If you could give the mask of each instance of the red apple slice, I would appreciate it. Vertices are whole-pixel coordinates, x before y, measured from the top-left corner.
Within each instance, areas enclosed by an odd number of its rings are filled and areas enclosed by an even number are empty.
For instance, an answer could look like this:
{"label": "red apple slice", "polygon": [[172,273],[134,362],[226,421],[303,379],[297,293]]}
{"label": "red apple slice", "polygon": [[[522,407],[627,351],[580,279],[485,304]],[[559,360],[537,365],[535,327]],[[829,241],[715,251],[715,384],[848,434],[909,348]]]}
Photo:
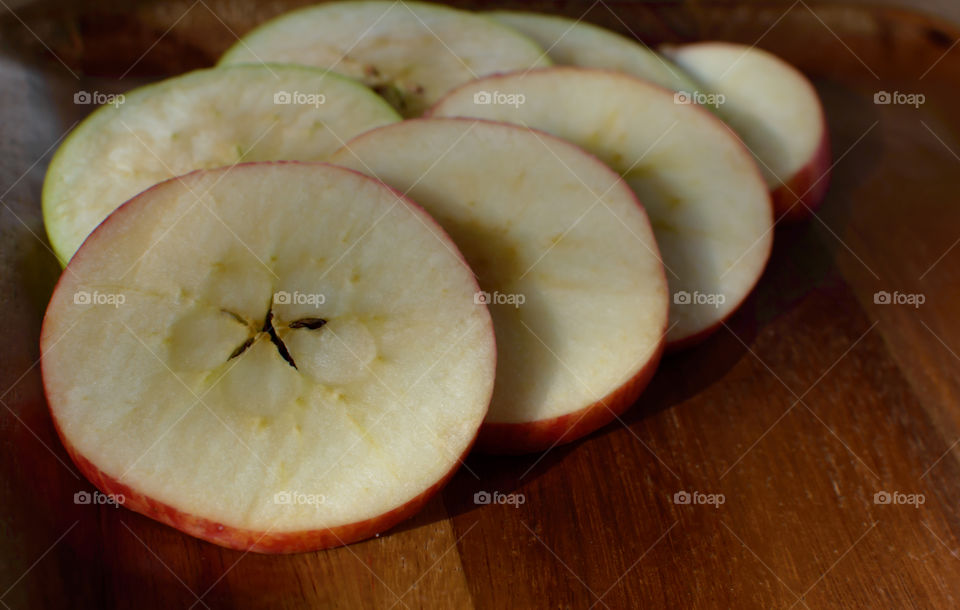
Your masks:
{"label": "red apple slice", "polygon": [[514,28],[532,39],[545,49],[551,60],[557,65],[567,65],[590,68],[600,68],[624,72],[673,90],[696,91],[696,85],[678,66],[674,65],[666,58],[633,40],[607,29],[582,20],[575,20],[561,16],[519,11],[495,11],[486,14],[499,22]]}
{"label": "red apple slice", "polygon": [[54,250],[65,264],[92,230],[118,206],[147,187],[188,171],[217,167],[243,161],[292,160],[321,161],[346,140],[370,128],[397,121],[400,117],[377,95],[354,81],[301,66],[257,66],[195,71],[129,92],[114,105],[105,105],[84,120],[62,144],[49,167],[43,189],[43,210],[46,229]]}
{"label": "red apple slice", "polygon": [[[674,93],[623,73],[570,67],[557,67],[490,77],[459,86],[432,109],[433,116],[469,116],[516,123],[543,130],[585,147],[621,174],[637,194],[649,214],[664,263],[673,296],[670,311],[671,326],[667,334],[668,350],[683,347],[705,337],[738,307],[762,274],[772,245],[773,220],[769,194],[751,155],[724,124],[699,106],[675,103]],[[512,100],[523,103],[480,103],[489,92],[496,92],[502,101]]]}
{"label": "red apple slice", "polygon": [[405,116],[418,116],[448,90],[471,79],[488,74],[550,65],[546,55],[538,45],[514,30],[480,15],[435,4],[405,1],[326,2],[286,13],[256,28],[226,52],[219,64],[253,63],[264,61],[297,63],[325,68],[360,80],[384,95]]}
{"label": "red apple slice", "polygon": [[416,511],[450,476],[474,440],[492,395],[496,353],[491,319],[486,308],[473,302],[478,285],[453,243],[423,210],[379,183],[349,170],[321,164],[258,163],[193,173],[158,185],[125,204],[96,229],[67,267],[47,309],[41,339],[43,382],[55,425],[75,464],[105,493],[123,494],[127,507],[218,545],[261,552],[297,552],[345,544],[383,531]]}
{"label": "red apple slice", "polygon": [[706,42],[663,48],[663,52],[691,75],[705,90],[724,95],[724,102],[716,107],[717,114],[736,131],[758,159],[765,179],[772,193],[776,216],[796,221],[808,216],[822,201],[828,189],[831,160],[829,137],[822,106],[816,91],[807,78],[795,68],[772,54],[755,47],[723,42]]}
{"label": "red apple slice", "polygon": [[501,453],[522,453],[540,450],[581,437],[614,419],[634,402],[654,372],[662,350],[668,307],[667,286],[654,237],[645,213],[628,186],[598,160],[574,146],[555,137],[510,125],[463,119],[417,119],[373,130],[349,142],[331,161],[369,174],[413,196],[451,235],[478,276],[493,317],[499,351],[494,396],[477,444],[483,450]]}

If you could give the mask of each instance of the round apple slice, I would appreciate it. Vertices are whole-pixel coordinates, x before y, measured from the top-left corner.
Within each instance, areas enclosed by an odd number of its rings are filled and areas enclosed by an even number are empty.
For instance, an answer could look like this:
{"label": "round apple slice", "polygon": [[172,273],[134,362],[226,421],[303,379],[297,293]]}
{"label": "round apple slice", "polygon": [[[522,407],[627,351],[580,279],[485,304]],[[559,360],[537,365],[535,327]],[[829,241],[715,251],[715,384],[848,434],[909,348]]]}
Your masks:
{"label": "round apple slice", "polygon": [[541,45],[555,64],[616,70],[633,75],[673,90],[696,91],[696,85],[681,69],[662,56],[637,42],[612,31],[581,20],[575,20],[560,16],[518,11],[494,11],[487,14],[499,22],[514,28]]}
{"label": "round apple slice", "polygon": [[821,203],[827,192],[831,159],[829,137],[822,105],[814,87],[804,75],[792,66],[770,53],[755,47],[723,42],[707,42],[676,46],[666,46],[662,50],[706,89],[724,95],[724,102],[716,107],[718,115],[736,131],[759,160],[764,177],[772,193],[776,215],[789,220],[798,220],[808,216]]}
{"label": "round apple slice", "polygon": [[303,66],[272,66],[247,66],[197,71],[134,90],[118,98],[118,103],[101,107],[82,122],[62,144],[51,163],[43,186],[43,209],[45,225],[53,249],[63,262],[70,259],[90,232],[114,209],[147,187],[182,173],[245,161],[293,160],[321,161],[346,140],[370,128],[397,121],[401,118],[378,96],[357,82]]}
{"label": "round apple slice", "polygon": [[[769,194],[751,155],[724,124],[699,106],[675,103],[674,93],[623,73],[571,67],[558,67],[484,78],[454,90],[431,110],[433,116],[466,116],[511,122],[544,130],[588,149],[622,175],[636,193],[648,212],[664,262],[672,296],[667,349],[678,349],[710,334],[744,300],[763,272],[773,242],[773,219]],[[494,90],[503,98],[517,103],[474,104],[475,97]]]}
{"label": "round apple slice", "polygon": [[482,75],[549,65],[548,57],[537,44],[514,30],[483,16],[439,5],[418,2],[360,1],[323,3],[286,13],[260,26],[235,44],[221,59],[221,65],[267,61],[298,63],[325,68],[358,79],[377,90],[405,116],[417,116],[453,87]]}
{"label": "round apple slice", "polygon": [[477,275],[483,291],[477,298],[491,307],[498,347],[498,368],[493,400],[478,441],[479,449],[500,453],[527,453],[574,440],[606,424],[632,405],[653,374],[661,355],[668,312],[667,285],[648,218],[628,186],[598,160],[559,138],[510,125],[463,119],[418,119],[380,128],[359,136],[332,157],[332,161],[367,173],[413,196],[450,234]]}
{"label": "round apple slice", "polygon": [[378,182],[346,169],[321,164],[255,163],[193,173],[153,187],[116,210],[86,241],[61,277],[46,312],[41,339],[43,383],[55,426],[73,461],[94,484],[132,509],[198,537],[231,548],[267,552],[297,552],[346,544],[379,533],[415,512],[451,475],[474,440],[492,396],[496,354],[492,322],[486,308],[473,302],[478,286],[454,244],[423,210]]}

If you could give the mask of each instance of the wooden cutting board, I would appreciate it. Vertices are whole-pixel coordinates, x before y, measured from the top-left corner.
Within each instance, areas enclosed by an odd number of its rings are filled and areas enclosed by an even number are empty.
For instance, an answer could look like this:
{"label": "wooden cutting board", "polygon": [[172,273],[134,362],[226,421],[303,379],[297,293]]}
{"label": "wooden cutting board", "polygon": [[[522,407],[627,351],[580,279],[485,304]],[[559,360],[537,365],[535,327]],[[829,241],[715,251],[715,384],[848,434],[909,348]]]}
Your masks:
{"label": "wooden cutting board", "polygon": [[[665,361],[652,385],[624,420],[574,444],[525,458],[474,457],[419,517],[376,539],[326,552],[284,556],[243,554],[207,544],[123,509],[73,504],[74,493],[93,489],[75,470],[55,436],[41,391],[37,344],[41,318],[59,269],[46,244],[40,213],[40,186],[50,154],[68,129],[92,108],[73,104],[76,91],[123,91],[141,82],[210,63],[252,25],[297,3],[234,0],[185,0],[168,3],[45,3],[20,6],[0,18],[0,297],[3,314],[0,330],[0,607],[15,608],[591,608],[826,608],[958,607],[960,603],[960,320],[960,55],[958,27],[892,9],[811,4],[597,4],[585,18],[654,43],[716,39],[758,44],[794,63],[814,79],[826,106],[836,159],[831,192],[819,215],[802,225],[778,227],[772,260],[757,290],[730,323],[706,343]],[[578,17],[592,2],[538,1],[521,5]],[[523,494],[522,505],[476,505],[473,497],[480,491]],[[876,92],[923,93],[921,106],[874,104]],[[723,494],[720,506],[675,504],[674,493]],[[924,295],[920,306],[875,303],[877,291]],[[874,503],[879,492],[923,495],[923,505]],[[472,7],[510,6],[484,2]]]}

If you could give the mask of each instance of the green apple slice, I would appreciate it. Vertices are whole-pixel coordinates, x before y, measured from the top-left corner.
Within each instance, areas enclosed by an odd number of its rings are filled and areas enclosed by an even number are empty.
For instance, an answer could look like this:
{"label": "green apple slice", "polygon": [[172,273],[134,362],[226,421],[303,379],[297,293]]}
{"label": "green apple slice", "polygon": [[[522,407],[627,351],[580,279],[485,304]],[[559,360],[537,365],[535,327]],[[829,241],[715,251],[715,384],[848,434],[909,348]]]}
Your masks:
{"label": "green apple slice", "polygon": [[636,76],[672,90],[695,91],[697,86],[683,71],[661,55],[634,41],[610,30],[582,21],[559,16],[519,11],[494,11],[487,14],[496,20],[521,32],[541,45],[555,64],[615,70]]}
{"label": "green apple slice", "polygon": [[348,139],[371,128],[394,122],[400,118],[384,101],[362,85],[343,77],[303,66],[269,66],[244,66],[196,71],[128,92],[120,104],[102,106],[77,126],[60,147],[48,169],[43,188],[43,210],[46,229],[54,250],[62,262],[70,259],[90,232],[115,208],[144,189],[166,179],[198,169],[218,167],[242,161],[291,160],[320,161]]}
{"label": "green apple slice", "polygon": [[537,44],[514,30],[483,16],[439,5],[418,2],[361,1],[324,3],[284,14],[258,27],[229,49],[220,61],[221,65],[264,61],[298,63],[325,68],[360,80],[380,92],[406,116],[417,116],[452,88],[479,76],[549,65],[546,55]]}
{"label": "green apple slice", "polygon": [[[693,343],[715,330],[744,300],[763,272],[773,242],[773,219],[770,195],[752,156],[728,127],[700,106],[676,103],[674,94],[658,86],[619,72],[570,67],[555,67],[535,71],[487,77],[455,89],[432,109],[431,116],[464,116],[511,122],[546,131],[586,148],[622,175],[635,191],[648,212],[663,259],[672,294],[668,348],[675,349]],[[513,99],[516,103],[479,103],[489,91],[496,91],[506,100]]]}
{"label": "green apple slice", "polygon": [[477,275],[493,317],[498,347],[498,368],[493,400],[477,446],[490,452],[519,453],[546,449],[562,442],[570,442],[609,422],[635,402],[656,369],[664,343],[668,306],[667,284],[650,223],[631,190],[617,175],[592,156],[558,138],[511,125],[464,119],[416,119],[373,130],[352,140],[331,161],[369,174],[413,196],[450,234]]}
{"label": "green apple slice", "polygon": [[194,173],[159,184],[123,205],[95,230],[66,268],[47,308],[41,339],[43,383],[56,428],[75,463],[104,492],[122,498],[124,505],[193,535],[232,548],[265,552],[296,552],[344,544],[376,534],[416,511],[456,468],[477,434],[493,391],[496,350],[488,309],[475,301],[477,283],[453,242],[423,210],[378,182],[349,170],[320,163],[250,163]]}

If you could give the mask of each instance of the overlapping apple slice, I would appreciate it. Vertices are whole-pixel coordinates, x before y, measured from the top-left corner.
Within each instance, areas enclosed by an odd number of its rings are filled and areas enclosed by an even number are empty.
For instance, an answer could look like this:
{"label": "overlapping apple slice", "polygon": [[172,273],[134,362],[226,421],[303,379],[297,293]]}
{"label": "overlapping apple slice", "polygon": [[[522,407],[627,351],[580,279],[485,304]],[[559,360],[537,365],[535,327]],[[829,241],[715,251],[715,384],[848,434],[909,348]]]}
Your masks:
{"label": "overlapping apple slice", "polygon": [[450,234],[477,275],[493,317],[498,346],[497,378],[491,408],[480,434],[477,447],[491,452],[518,453],[540,450],[581,437],[612,420],[633,403],[653,374],[662,352],[668,307],[667,286],[654,237],[645,213],[628,186],[598,160],[559,138],[510,125],[463,119],[417,119],[377,129],[357,137],[332,157],[332,161],[374,176],[395,188],[410,193]]}
{"label": "overlapping apple slice", "polygon": [[[678,348],[704,338],[738,307],[758,280],[767,262],[773,238],[773,219],[769,193],[751,155],[733,133],[715,117],[698,106],[676,103],[672,92],[618,72],[568,67],[556,67],[527,72],[494,76],[474,81],[455,89],[430,111],[433,116],[476,117],[511,122],[547,131],[586,148],[621,174],[635,191],[649,214],[663,258],[672,295],[668,348]],[[489,92],[498,92],[494,99],[512,103],[487,103]]]}
{"label": "overlapping apple slice", "polygon": [[663,56],[635,41],[590,23],[553,15],[510,11],[497,11],[489,14],[495,19],[520,31],[544,47],[555,64],[620,71],[683,93],[683,99],[693,103],[702,103],[734,129],[757,159],[772,196],[776,214],[788,220],[802,219],[822,202],[828,187],[831,158],[828,132],[821,103],[815,90],[806,77],[792,66],[766,51],[749,46],[723,42],[703,42],[684,45],[666,45],[660,48]]}
{"label": "overlapping apple slice", "polygon": [[537,44],[512,29],[480,15],[435,4],[405,1],[374,1],[330,2],[286,13],[262,25],[235,44],[221,59],[221,65],[267,61],[299,63],[329,69],[360,80],[384,95],[405,116],[418,116],[448,90],[471,79],[488,74],[550,65],[547,56]]}
{"label": "overlapping apple slice", "polygon": [[100,108],[80,124],[63,143],[48,168],[43,191],[44,224],[54,250],[65,264],[92,230],[114,209],[142,190],[168,178],[195,170],[217,167],[241,161],[289,160],[320,161],[351,137],[368,129],[401,119],[379,96],[360,84],[340,76],[301,66],[257,66],[196,71],[135,90]]}
{"label": "overlapping apple slice", "polygon": [[126,506],[195,536],[229,547],[264,552],[295,552],[340,545],[371,536],[415,512],[452,473],[473,442],[492,396],[496,355],[493,327],[487,308],[474,301],[479,286],[452,241],[423,210],[376,181],[346,169],[321,164],[255,163],[193,173],[158,185],[118,208],[88,239],[63,273],[47,309],[41,339],[43,380],[54,423],[67,450],[83,473],[105,492],[123,496]]}
{"label": "overlapping apple slice", "polygon": [[724,95],[723,102],[717,106],[717,114],[736,131],[759,160],[761,169],[772,193],[776,214],[790,220],[803,219],[821,203],[828,189],[831,160],[829,136],[822,106],[816,91],[807,78],[794,67],[770,53],[755,47],[723,42],[707,42],[665,47],[661,50],[685,70],[708,91]]}
{"label": "overlapping apple slice", "polygon": [[638,43],[617,33],[582,20],[575,20],[561,16],[519,11],[494,11],[487,14],[499,22],[514,28],[535,41],[546,50],[551,60],[557,65],[564,65],[615,70],[636,76],[672,90],[695,91],[696,85],[680,68],[661,55]]}

